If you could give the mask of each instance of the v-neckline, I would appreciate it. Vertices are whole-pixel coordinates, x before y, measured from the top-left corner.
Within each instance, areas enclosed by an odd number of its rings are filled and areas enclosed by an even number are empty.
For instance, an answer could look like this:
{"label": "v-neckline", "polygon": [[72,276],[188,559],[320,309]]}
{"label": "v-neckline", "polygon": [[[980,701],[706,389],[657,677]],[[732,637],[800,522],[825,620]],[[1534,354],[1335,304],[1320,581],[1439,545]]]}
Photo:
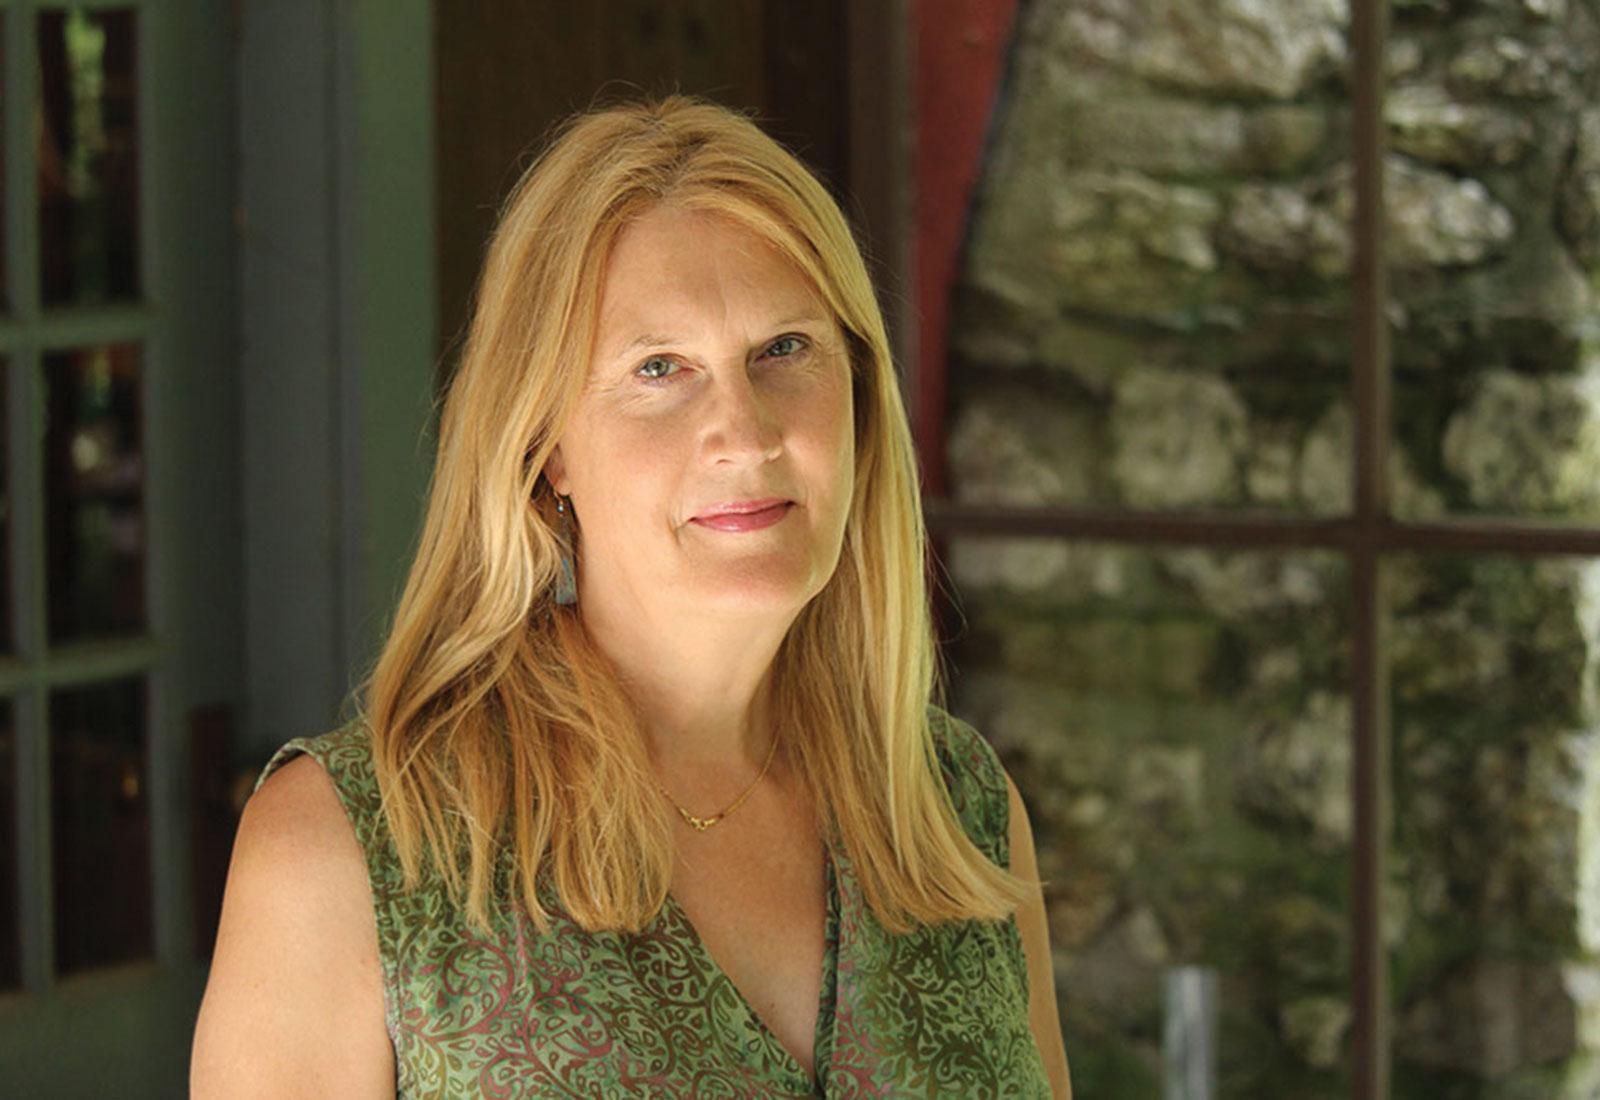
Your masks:
{"label": "v-neckline", "polygon": [[812,1061],[816,1071],[809,1074],[797,1056],[785,1046],[757,1012],[743,992],[712,955],[687,913],[668,890],[663,906],[670,907],[682,922],[692,949],[699,956],[711,975],[725,983],[732,992],[748,1021],[793,1074],[806,1081],[815,1094],[825,1080],[828,1060],[831,1056],[837,980],[837,953],[839,942],[839,887],[834,855],[826,842],[823,846],[826,884],[826,900],[824,918],[824,949],[812,1044]]}

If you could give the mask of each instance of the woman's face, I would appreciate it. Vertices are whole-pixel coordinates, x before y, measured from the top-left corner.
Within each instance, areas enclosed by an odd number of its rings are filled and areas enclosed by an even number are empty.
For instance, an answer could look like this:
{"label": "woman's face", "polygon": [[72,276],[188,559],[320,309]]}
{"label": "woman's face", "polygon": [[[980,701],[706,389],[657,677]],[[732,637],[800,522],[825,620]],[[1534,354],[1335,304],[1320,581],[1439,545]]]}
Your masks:
{"label": "woman's face", "polygon": [[[851,373],[844,339],[830,312],[796,268],[757,236],[728,220],[662,206],[628,225],[618,236],[606,270],[587,386],[544,472],[557,491],[571,496],[579,524],[579,607],[601,598],[611,607],[649,614],[793,615],[823,588],[836,567],[853,490],[854,454]],[[775,499],[786,504],[741,518],[712,519],[714,512]]]}

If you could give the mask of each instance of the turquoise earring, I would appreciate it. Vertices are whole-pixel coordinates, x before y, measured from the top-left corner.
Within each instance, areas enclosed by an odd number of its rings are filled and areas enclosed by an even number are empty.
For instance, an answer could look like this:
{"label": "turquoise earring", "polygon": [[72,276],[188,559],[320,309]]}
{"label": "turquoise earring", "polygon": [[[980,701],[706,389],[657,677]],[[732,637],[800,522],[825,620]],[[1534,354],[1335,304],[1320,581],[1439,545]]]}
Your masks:
{"label": "turquoise earring", "polygon": [[[561,555],[561,573],[557,580],[555,592],[555,602],[560,605],[569,606],[577,603],[577,591],[572,556],[564,551]],[[566,529],[568,533],[568,544],[571,544],[573,530],[571,520],[566,508],[565,501],[558,492],[556,498],[556,511],[566,517]]]}

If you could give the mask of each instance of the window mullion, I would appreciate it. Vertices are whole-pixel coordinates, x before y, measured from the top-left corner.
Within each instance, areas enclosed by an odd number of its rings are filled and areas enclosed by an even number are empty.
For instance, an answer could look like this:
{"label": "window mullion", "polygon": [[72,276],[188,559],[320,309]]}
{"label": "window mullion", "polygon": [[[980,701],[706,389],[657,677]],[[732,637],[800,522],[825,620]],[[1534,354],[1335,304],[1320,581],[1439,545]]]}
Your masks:
{"label": "window mullion", "polygon": [[1390,1078],[1390,1043],[1388,969],[1382,926],[1382,900],[1390,840],[1391,797],[1388,726],[1387,655],[1384,645],[1383,553],[1390,528],[1387,499],[1388,444],[1391,431],[1384,244],[1384,128],[1383,109],[1386,0],[1355,0],[1351,8],[1350,45],[1354,197],[1351,301],[1354,432],[1352,460],[1354,528],[1350,557],[1352,612],[1351,663],[1352,718],[1351,791],[1353,820],[1351,954],[1354,1095],[1360,1100],[1388,1100]]}

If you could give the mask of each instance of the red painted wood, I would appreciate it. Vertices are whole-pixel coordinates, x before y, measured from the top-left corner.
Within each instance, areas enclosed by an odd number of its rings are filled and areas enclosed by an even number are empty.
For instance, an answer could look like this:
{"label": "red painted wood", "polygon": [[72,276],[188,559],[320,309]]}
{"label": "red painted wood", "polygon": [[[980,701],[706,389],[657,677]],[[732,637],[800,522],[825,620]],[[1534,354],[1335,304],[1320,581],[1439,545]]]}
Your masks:
{"label": "red painted wood", "polygon": [[918,317],[915,405],[912,414],[926,495],[946,496],[944,437],[949,302],[986,136],[1013,29],[1017,0],[911,0],[914,134],[913,259]]}

